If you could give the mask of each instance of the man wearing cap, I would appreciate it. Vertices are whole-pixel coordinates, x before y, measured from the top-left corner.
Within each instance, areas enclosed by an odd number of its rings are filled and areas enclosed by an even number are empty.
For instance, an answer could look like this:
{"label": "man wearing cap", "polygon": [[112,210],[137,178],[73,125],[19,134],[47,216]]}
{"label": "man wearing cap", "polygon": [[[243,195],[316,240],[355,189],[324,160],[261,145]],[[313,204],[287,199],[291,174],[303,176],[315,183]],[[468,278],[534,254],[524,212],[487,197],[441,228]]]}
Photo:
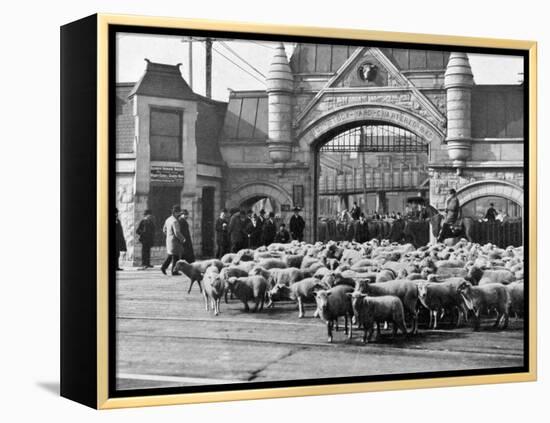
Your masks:
{"label": "man wearing cap", "polygon": [[294,210],[294,214],[290,220],[290,234],[294,240],[302,241],[303,237],[303,233],[305,226],[305,222],[301,216],[299,215],[300,209],[299,207],[294,207],[293,212]]}
{"label": "man wearing cap", "polygon": [[182,252],[185,239],[180,230],[180,225],[178,221],[178,218],[181,213],[181,209],[179,205],[172,206],[172,215],[166,219],[163,227],[163,231],[166,236],[166,242],[167,258],[161,266],[162,273],[166,274],[166,270],[172,262],[172,275],[177,275],[178,273],[174,271],[176,263],[179,259]]}
{"label": "man wearing cap", "polygon": [[178,220],[180,227],[181,234],[183,235],[184,239],[181,256],[180,258],[186,260],[189,264],[195,261],[193,246],[188,223],[187,221],[188,215],[188,211],[184,208]]}
{"label": "man wearing cap", "polygon": [[262,227],[262,245],[268,246],[273,243],[277,232],[276,227],[274,220],[274,213],[269,211],[268,217],[264,223]]}
{"label": "man wearing cap", "polygon": [[115,225],[116,235],[116,244],[115,248],[116,264],[116,270],[123,270],[119,265],[119,259],[121,251],[127,251],[125,239],[121,223],[118,217],[118,210],[119,209],[115,208],[115,215],[116,221]]}
{"label": "man wearing cap", "polygon": [[150,262],[150,251],[154,241],[155,231],[155,226],[154,219],[152,215],[151,210],[147,209],[144,213],[144,218],[140,222],[136,231],[137,235],[139,236],[139,240],[142,244],[142,263],[143,269],[151,268],[153,267]]}
{"label": "man wearing cap", "polygon": [[239,213],[236,213],[231,217],[228,229],[231,247],[231,252],[236,253],[240,250],[246,248],[247,237],[246,228],[246,214],[244,210],[240,210]]}
{"label": "man wearing cap", "polygon": [[216,258],[220,258],[224,255],[229,252],[229,246],[230,248],[228,229],[227,213],[227,209],[224,208],[221,213],[215,224],[215,229],[217,236],[217,249]]}

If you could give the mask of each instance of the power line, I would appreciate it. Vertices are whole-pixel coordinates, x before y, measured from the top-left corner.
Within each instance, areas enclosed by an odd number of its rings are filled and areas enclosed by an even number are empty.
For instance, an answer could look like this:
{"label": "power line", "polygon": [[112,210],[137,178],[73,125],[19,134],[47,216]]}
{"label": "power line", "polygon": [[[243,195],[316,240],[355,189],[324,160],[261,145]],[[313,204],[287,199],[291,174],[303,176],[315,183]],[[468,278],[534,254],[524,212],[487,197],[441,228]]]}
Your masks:
{"label": "power line", "polygon": [[246,64],[256,72],[263,78],[266,79],[265,75],[251,64],[237,53],[229,46],[223,41],[221,41],[220,44],[235,56],[240,59],[240,60]]}
{"label": "power line", "polygon": [[265,81],[260,79],[255,75],[251,73],[246,69],[241,66],[237,63],[232,60],[222,53],[214,46],[212,46],[212,49],[217,53],[228,61],[230,62],[253,78],[265,85]]}

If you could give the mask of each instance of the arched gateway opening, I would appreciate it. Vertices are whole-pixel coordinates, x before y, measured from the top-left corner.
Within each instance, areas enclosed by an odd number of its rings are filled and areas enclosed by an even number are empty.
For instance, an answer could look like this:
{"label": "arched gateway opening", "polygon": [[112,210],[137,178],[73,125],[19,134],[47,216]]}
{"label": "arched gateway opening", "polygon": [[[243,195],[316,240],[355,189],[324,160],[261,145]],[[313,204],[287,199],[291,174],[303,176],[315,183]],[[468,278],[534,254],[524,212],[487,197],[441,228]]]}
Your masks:
{"label": "arched gateway opening", "polygon": [[359,218],[359,213],[363,213],[368,219],[383,222],[388,219],[413,214],[417,205],[412,205],[410,201],[411,197],[421,197],[429,204],[428,142],[416,133],[399,125],[381,121],[367,121],[344,125],[328,132],[313,145],[315,156],[315,221],[318,227],[316,238],[320,240],[349,238],[347,231],[348,223]]}

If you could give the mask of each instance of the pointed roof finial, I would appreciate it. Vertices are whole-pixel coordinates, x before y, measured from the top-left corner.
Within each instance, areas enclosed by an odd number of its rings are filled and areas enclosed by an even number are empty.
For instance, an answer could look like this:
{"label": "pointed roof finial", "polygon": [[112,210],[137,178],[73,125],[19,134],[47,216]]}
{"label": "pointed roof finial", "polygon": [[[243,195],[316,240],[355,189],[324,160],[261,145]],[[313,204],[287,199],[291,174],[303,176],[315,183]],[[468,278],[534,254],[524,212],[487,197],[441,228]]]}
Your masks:
{"label": "pointed roof finial", "polygon": [[289,92],[293,91],[293,77],[283,43],[281,42],[274,48],[274,54],[271,61],[266,79],[267,87],[267,91],[284,91]]}
{"label": "pointed roof finial", "polygon": [[452,52],[450,55],[445,74],[444,84],[446,89],[456,87],[472,87],[474,84],[473,73],[469,61],[467,53],[460,53]]}

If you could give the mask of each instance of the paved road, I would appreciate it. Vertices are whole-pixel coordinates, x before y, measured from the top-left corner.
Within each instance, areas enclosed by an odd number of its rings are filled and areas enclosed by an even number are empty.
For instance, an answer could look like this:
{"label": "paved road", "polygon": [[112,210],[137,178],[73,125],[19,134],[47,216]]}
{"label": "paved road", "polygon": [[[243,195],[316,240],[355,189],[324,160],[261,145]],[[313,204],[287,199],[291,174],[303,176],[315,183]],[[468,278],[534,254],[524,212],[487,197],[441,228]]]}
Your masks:
{"label": "paved road", "polygon": [[378,341],[365,346],[361,342],[362,331],[356,331],[350,343],[342,331],[335,333],[333,344],[326,343],[326,328],[320,320],[313,318],[314,304],[306,308],[306,317],[298,320],[296,306],[290,302],[278,303],[274,308],[257,313],[244,313],[242,303],[233,300],[227,305],[222,303],[220,316],[204,311],[204,302],[196,284],[188,295],[189,280],[184,276],[163,276],[158,269],[142,271],[128,269],[117,273],[117,387],[123,389],[182,386],[258,381],[267,381],[365,375],[521,366],[523,361],[523,321],[511,319],[511,328],[505,331],[493,331],[487,326],[480,332],[474,332],[468,327],[457,329],[423,330],[415,337],[393,339],[387,330]]}

